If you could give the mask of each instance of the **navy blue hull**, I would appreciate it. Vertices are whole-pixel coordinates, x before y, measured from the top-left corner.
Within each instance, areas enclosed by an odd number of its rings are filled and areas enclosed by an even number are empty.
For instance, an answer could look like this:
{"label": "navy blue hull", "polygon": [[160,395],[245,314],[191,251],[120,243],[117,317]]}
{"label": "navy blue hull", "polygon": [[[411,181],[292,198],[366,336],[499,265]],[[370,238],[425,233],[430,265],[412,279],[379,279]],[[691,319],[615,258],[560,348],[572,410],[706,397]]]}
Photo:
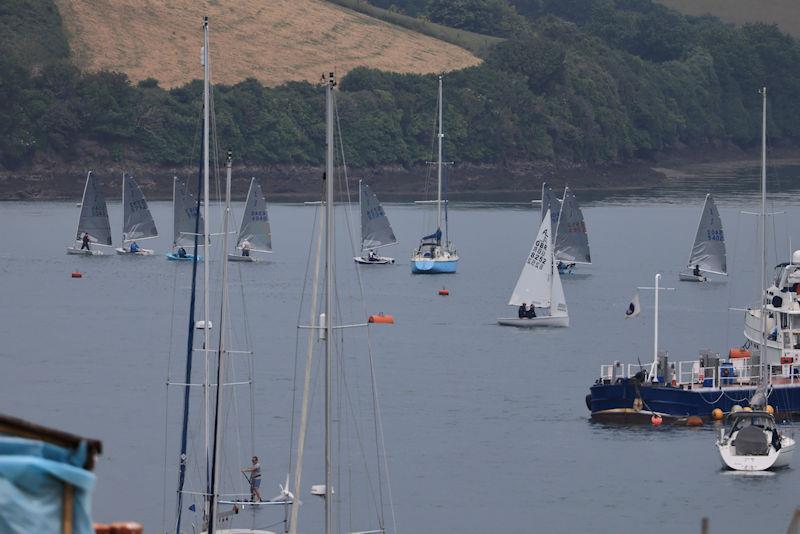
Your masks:
{"label": "navy blue hull", "polygon": [[[669,417],[680,418],[694,415],[707,418],[716,407],[727,413],[734,405],[747,406],[755,391],[755,387],[726,386],[721,389],[711,388],[683,389],[658,385],[641,384],[632,379],[622,379],[614,384],[596,384],[591,387],[587,402],[593,418],[612,420],[632,420],[638,418],[649,418],[653,412]],[[800,413],[800,383],[773,386],[768,403],[773,406],[778,414],[792,415]],[[641,398],[641,404],[635,400]]]}

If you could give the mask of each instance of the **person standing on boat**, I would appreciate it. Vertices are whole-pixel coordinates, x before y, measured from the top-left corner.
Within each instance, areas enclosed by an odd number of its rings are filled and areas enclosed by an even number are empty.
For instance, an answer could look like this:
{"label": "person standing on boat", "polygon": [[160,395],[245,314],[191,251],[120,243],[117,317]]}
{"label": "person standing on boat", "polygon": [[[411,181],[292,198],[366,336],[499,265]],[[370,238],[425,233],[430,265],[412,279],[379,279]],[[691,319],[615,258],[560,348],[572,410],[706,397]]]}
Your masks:
{"label": "person standing on boat", "polygon": [[82,245],[80,250],[84,250],[85,249],[90,252],[90,247],[89,242],[90,244],[90,238],[88,233],[84,232],[82,239]]}
{"label": "person standing on boat", "polygon": [[261,496],[259,491],[261,480],[261,465],[257,456],[253,456],[251,460],[253,466],[241,469],[243,473],[250,473],[248,479],[250,483],[251,501],[256,502],[261,502]]}
{"label": "person standing on boat", "polygon": [[242,256],[245,257],[249,257],[250,255],[251,248],[251,244],[248,239],[244,239],[241,244],[242,250]]}
{"label": "person standing on boat", "polygon": [[693,275],[697,277],[700,277],[701,275],[700,269],[698,264],[695,264],[693,271]]}

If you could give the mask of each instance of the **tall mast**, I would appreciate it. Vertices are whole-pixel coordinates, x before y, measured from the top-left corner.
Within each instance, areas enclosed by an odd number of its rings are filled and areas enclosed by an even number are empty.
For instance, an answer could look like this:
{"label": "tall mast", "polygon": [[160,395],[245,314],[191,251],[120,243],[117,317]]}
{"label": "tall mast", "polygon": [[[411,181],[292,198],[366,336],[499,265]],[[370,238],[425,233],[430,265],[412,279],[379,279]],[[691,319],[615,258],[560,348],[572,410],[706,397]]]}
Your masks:
{"label": "tall mast", "polygon": [[123,217],[122,226],[122,242],[121,247],[124,252],[125,240],[126,237],[125,232],[125,227],[126,221],[125,214],[126,210],[125,209],[125,184],[126,186],[125,179],[125,174],[123,171],[122,176],[122,201],[121,199]]}
{"label": "tall mast", "polygon": [[216,390],[213,446],[212,459],[212,472],[209,495],[210,499],[208,534],[213,534],[216,530],[216,514],[219,495],[221,437],[222,423],[220,419],[223,409],[224,394],[223,390],[226,352],[227,348],[225,334],[226,330],[225,321],[227,315],[228,297],[228,262],[226,257],[228,248],[228,230],[230,210],[232,156],[230,150],[227,155],[226,170],[225,208],[223,222],[223,243],[222,250],[223,258],[222,281],[222,291],[220,307],[218,356],[217,375],[217,386]]}
{"label": "tall mast", "polygon": [[210,370],[209,365],[210,325],[209,321],[210,313],[209,278],[210,268],[209,215],[210,200],[209,195],[210,184],[209,175],[209,76],[210,72],[209,57],[209,32],[208,19],[206,15],[203,22],[204,37],[203,56],[204,77],[203,94],[203,202],[204,224],[203,232],[204,256],[204,296],[203,327],[204,337],[203,348],[205,365],[203,393],[204,399],[204,441],[206,462],[208,460],[210,447],[209,440],[209,392],[210,388],[209,379]]}
{"label": "tall mast", "polygon": [[438,140],[437,178],[437,229],[441,231],[442,225],[442,144],[444,135],[443,132],[443,94],[442,90],[443,76],[439,74],[438,81],[438,132],[437,136]]}
{"label": "tall mast", "polygon": [[325,443],[325,534],[331,534],[333,529],[332,502],[333,493],[332,444],[331,426],[332,418],[332,352],[333,320],[332,316],[334,293],[333,239],[334,222],[333,217],[334,155],[333,106],[333,89],[336,84],[334,73],[330,72],[325,85],[326,89],[326,196],[325,211],[326,226],[325,252],[326,266],[325,324],[325,421],[324,425]]}
{"label": "tall mast", "polygon": [[[759,366],[761,371],[760,384],[766,389],[766,382],[764,374],[765,366],[765,362],[767,335],[766,330],[767,326],[765,301],[766,281],[766,264],[767,260],[766,241],[766,117],[767,95],[767,88],[763,87],[761,91],[762,95],[762,147],[761,170],[761,212],[760,216],[761,222],[760,234],[761,246],[760,306],[761,310],[761,321],[762,343],[760,343],[759,357],[760,361]],[[766,395],[764,401],[766,405]]]}

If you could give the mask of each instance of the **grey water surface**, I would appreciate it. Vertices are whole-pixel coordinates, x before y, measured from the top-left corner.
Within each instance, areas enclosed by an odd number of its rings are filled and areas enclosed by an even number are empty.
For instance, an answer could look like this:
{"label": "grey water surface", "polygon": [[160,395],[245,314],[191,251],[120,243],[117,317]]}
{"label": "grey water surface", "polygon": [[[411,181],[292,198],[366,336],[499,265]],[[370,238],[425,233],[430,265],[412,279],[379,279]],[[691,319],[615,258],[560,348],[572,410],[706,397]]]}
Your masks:
{"label": "grey water surface", "polygon": [[[742,313],[728,310],[750,304],[757,296],[756,218],[739,212],[757,210],[757,192],[723,191],[716,197],[727,233],[729,276],[701,285],[678,283],[677,276],[689,254],[705,191],[591,198],[584,205],[594,263],[563,282],[571,319],[570,329],[517,330],[497,326],[494,319],[517,311],[505,305],[536,233],[539,214],[530,204],[453,204],[448,212],[452,238],[461,256],[458,275],[412,276],[407,260],[420,235],[435,230],[422,224],[426,207],[403,204],[385,205],[400,244],[381,251],[398,259],[397,265],[361,267],[368,311],[394,314],[396,325],[374,328],[372,336],[398,532],[432,532],[699,532],[701,516],[709,516],[712,532],[784,531],[798,502],[800,464],[772,476],[746,477],[721,473],[711,424],[699,429],[608,426],[591,422],[584,398],[603,363],[649,361],[652,356],[652,294],[642,291],[643,315],[632,321],[622,316],[636,286],[650,286],[657,271],[663,273],[663,284],[677,289],[662,295],[660,340],[673,360],[691,360],[704,347],[721,352],[742,343]],[[144,522],[147,532],[161,532],[164,519],[173,517],[176,480],[174,437],[180,408],[164,391],[168,370],[180,370],[191,264],[166,262],[167,236],[141,243],[157,252],[152,258],[66,256],[79,212],[73,203],[1,203],[0,214],[0,411],[103,440],[105,450],[98,463],[94,511],[96,521],[133,520]],[[265,263],[232,266],[232,278],[244,281],[251,345],[255,353],[256,447],[264,462],[263,494],[272,495],[285,478],[299,307],[315,209],[306,205],[270,205],[274,252]],[[770,262],[786,261],[792,237],[800,249],[798,196],[788,193],[772,197],[773,208],[787,212],[770,221]],[[317,431],[309,436],[310,458],[304,474],[303,532],[319,531],[321,507],[307,485],[322,482]],[[156,202],[151,207],[162,237],[171,235],[171,204]],[[114,233],[120,226],[120,205],[109,205]],[[269,511],[257,524],[273,523],[281,512]],[[337,268],[352,268],[346,250]],[[443,285],[450,290],[449,298],[436,295]],[[76,268],[84,273],[82,280],[69,278]]]}

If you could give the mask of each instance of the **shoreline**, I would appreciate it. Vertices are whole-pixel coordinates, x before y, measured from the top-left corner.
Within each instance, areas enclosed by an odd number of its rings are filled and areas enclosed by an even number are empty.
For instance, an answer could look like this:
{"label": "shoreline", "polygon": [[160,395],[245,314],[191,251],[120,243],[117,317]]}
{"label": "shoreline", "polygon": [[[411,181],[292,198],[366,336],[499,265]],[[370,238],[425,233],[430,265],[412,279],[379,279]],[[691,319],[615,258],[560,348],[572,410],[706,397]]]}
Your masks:
{"label": "shoreline", "polygon": [[[448,169],[448,193],[451,200],[476,201],[502,197],[539,198],[542,182],[546,182],[556,189],[569,185],[575,192],[635,192],[660,187],[679,187],[683,182],[696,184],[700,180],[723,180],[733,184],[737,174],[760,166],[757,151],[743,151],[734,147],[709,148],[705,149],[684,149],[666,154],[660,154],[648,161],[639,160],[623,163],[591,166],[565,163],[539,162],[515,162],[504,165],[456,165]],[[83,191],[88,166],[48,164],[24,170],[0,172],[0,201],[79,201]],[[234,200],[243,200],[252,175],[260,181],[270,202],[298,202],[319,200],[322,189],[322,166],[283,165],[257,166],[240,165],[234,167],[232,189]],[[198,170],[193,167],[166,167],[137,164],[126,165],[104,162],[91,165],[97,180],[110,200],[120,200],[120,179],[123,171],[134,176],[149,200],[172,200],[172,176],[193,180]],[[384,201],[419,200],[426,198],[426,182],[430,191],[435,181],[434,168],[425,166],[405,168],[398,165],[347,170],[352,192],[356,192],[358,179],[366,180]],[[800,148],[773,148],[769,163],[771,167],[800,166]]]}

